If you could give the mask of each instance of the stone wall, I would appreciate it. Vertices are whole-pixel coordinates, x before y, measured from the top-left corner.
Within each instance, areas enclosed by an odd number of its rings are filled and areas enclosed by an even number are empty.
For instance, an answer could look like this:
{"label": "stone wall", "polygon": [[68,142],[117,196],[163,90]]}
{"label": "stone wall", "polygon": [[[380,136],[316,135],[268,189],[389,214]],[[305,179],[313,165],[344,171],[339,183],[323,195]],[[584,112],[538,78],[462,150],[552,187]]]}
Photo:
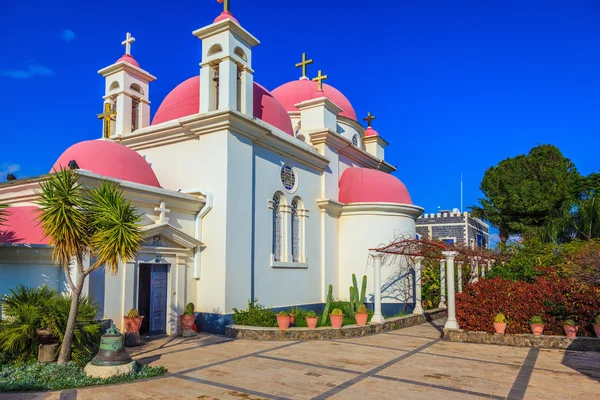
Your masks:
{"label": "stone wall", "polygon": [[411,315],[389,318],[382,324],[369,324],[366,326],[348,325],[338,329],[334,329],[330,327],[322,327],[314,329],[302,328],[290,328],[286,330],[282,330],[275,328],[256,327],[236,325],[230,325],[226,327],[226,332],[227,336],[239,339],[266,340],[316,340],[339,339],[364,336],[382,332],[390,331],[410,326],[418,325],[433,320],[446,317],[446,309],[427,310],[424,315]]}
{"label": "stone wall", "polygon": [[600,351],[600,338],[583,337],[569,338],[565,336],[557,336],[549,335],[535,336],[531,334],[502,335],[498,334],[491,334],[484,332],[469,332],[461,330],[445,330],[443,339],[452,342],[489,344],[504,345],[518,347],[533,347],[568,350],[583,351]]}

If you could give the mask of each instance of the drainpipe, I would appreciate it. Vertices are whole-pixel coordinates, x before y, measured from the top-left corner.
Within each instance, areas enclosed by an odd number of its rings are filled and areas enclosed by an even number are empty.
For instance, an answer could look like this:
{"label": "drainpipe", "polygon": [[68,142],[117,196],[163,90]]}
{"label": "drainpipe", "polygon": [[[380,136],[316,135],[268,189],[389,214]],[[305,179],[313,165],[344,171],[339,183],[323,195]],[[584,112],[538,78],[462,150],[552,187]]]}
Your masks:
{"label": "drainpipe", "polygon": [[[213,195],[211,191],[200,189],[185,189],[180,191],[183,193],[190,194],[203,194],[205,197],[205,203],[198,213],[195,220],[195,239],[202,242],[202,221],[205,215],[212,209],[213,205]],[[201,256],[200,258],[201,249],[199,245],[195,250],[194,263],[194,279],[200,279],[201,265]]]}

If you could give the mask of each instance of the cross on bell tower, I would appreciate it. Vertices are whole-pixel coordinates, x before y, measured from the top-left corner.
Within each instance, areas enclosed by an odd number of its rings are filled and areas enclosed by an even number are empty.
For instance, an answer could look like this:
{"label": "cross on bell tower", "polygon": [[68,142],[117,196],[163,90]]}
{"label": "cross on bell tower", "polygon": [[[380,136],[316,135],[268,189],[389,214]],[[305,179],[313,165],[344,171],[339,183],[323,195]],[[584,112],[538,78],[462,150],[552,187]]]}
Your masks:
{"label": "cross on bell tower", "polygon": [[125,54],[127,55],[131,55],[131,45],[134,41],[135,43],[135,38],[131,36],[130,32],[127,32],[126,34],[126,38],[122,43],[123,47],[124,45],[126,49]]}
{"label": "cross on bell tower", "polygon": [[370,112],[369,111],[367,117],[363,118],[363,121],[366,121],[368,125],[368,127],[371,127],[372,125],[372,121],[376,119],[376,116],[370,114],[372,113]]}

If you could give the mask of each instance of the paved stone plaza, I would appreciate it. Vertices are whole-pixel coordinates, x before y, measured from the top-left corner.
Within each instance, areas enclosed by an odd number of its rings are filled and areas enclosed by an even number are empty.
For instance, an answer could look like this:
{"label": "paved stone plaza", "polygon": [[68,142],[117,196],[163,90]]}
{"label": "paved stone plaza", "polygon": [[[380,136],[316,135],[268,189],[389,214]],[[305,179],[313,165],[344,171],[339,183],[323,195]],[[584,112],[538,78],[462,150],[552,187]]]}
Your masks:
{"label": "paved stone plaza", "polygon": [[344,340],[296,342],[291,341],[279,342],[236,340],[218,336],[203,335],[190,339],[157,339],[131,353],[141,362],[168,367],[169,372],[162,377],[130,384],[33,394],[0,394],[0,399],[234,399],[468,399],[476,398],[513,399],[588,399],[600,397],[600,353],[520,348],[503,346],[444,342],[439,339],[443,320],[386,333]]}

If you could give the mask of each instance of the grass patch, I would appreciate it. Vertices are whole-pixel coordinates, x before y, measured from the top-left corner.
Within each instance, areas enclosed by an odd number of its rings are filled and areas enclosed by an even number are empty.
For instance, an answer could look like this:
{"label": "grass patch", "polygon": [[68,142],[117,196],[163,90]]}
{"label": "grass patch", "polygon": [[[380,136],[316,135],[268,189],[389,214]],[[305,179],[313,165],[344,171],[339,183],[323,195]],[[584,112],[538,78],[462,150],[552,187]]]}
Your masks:
{"label": "grass patch", "polygon": [[167,370],[163,367],[154,367],[137,365],[135,372],[130,375],[115,377],[106,379],[92,378],[86,375],[83,368],[72,362],[67,364],[61,365],[54,363],[43,364],[39,363],[27,364],[10,364],[0,365],[0,392],[23,391],[60,390],[91,386],[122,383],[164,375]]}

